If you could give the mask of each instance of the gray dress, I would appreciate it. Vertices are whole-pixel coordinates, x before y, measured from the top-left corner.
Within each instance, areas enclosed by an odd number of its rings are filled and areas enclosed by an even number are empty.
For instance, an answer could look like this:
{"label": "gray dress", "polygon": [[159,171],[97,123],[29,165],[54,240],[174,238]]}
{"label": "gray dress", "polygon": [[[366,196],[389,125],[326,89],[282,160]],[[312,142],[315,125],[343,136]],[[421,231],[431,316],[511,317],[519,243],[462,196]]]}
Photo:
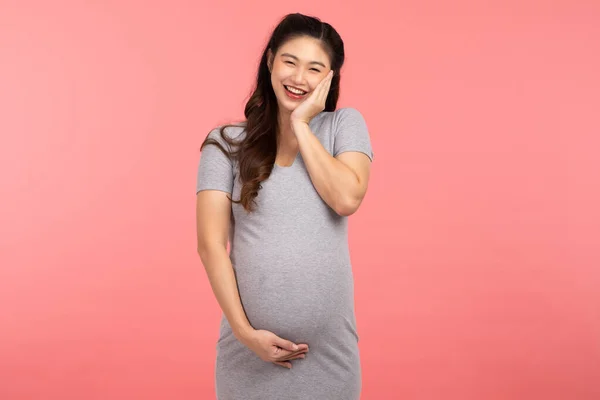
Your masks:
{"label": "gray dress", "polygon": [[[257,198],[257,210],[248,214],[240,204],[233,204],[230,232],[230,256],[235,273],[244,310],[253,328],[268,330],[285,339],[310,345],[306,359],[292,360],[292,370],[262,360],[236,339],[224,314],[221,318],[215,369],[217,399],[223,400],[359,400],[362,384],[357,331],[354,309],[354,287],[347,232],[347,217],[339,216],[322,200],[312,183],[300,152],[290,167],[275,166],[269,178],[263,182]],[[364,152],[372,161],[373,155],[367,126],[360,112],[352,108],[343,108],[332,112],[322,112],[313,118],[309,127],[332,156],[348,151]],[[233,194],[233,199],[239,200],[241,187],[235,161],[231,162],[216,146],[208,145],[201,153],[197,178],[197,190],[218,190]],[[244,134],[244,127],[226,128],[226,134],[237,139]],[[209,135],[223,143],[216,128]]]}

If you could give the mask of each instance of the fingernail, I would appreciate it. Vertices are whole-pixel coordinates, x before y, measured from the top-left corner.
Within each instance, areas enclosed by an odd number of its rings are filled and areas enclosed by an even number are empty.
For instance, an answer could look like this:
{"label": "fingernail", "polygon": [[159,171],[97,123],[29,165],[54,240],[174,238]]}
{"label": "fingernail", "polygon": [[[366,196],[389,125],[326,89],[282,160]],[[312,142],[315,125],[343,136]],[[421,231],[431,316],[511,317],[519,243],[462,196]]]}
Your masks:
{"label": "fingernail", "polygon": [[292,345],[293,350],[297,350],[298,348],[299,347],[295,344]]}

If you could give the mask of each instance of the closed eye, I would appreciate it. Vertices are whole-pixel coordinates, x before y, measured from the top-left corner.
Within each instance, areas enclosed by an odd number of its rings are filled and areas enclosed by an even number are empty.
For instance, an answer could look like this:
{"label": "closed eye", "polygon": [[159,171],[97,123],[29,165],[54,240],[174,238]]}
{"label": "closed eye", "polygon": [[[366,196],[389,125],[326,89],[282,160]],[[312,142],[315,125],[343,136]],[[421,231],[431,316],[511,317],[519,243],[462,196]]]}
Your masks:
{"label": "closed eye", "polygon": [[[285,63],[291,65],[296,65],[291,61],[285,61]],[[321,72],[321,71],[315,68],[311,68],[311,70],[317,72],[317,73]]]}

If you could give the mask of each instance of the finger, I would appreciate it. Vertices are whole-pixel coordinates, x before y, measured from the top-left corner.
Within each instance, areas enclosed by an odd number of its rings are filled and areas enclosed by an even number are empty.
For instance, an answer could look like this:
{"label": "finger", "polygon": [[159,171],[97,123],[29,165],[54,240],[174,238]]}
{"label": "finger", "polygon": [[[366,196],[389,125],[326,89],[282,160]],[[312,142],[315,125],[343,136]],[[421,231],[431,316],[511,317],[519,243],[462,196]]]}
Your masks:
{"label": "finger", "polygon": [[315,95],[318,97],[323,90],[325,85],[326,85],[330,74],[329,74],[323,78],[317,85],[314,91]]}
{"label": "finger", "polygon": [[298,354],[294,356],[291,356],[287,358],[279,360],[277,361],[289,361],[298,359],[302,359],[306,358],[306,354],[304,353],[300,354]]}
{"label": "finger", "polygon": [[277,337],[275,340],[274,344],[283,349],[284,350],[292,351],[296,351],[299,350],[299,346],[294,343],[288,340],[287,340]]}
{"label": "finger", "polygon": [[274,344],[275,349],[274,351],[278,356],[284,353],[288,354],[291,353],[298,353],[304,351],[308,351],[309,349],[308,345],[306,344],[297,344],[297,349],[295,350],[288,350],[279,346],[275,345]]}
{"label": "finger", "polygon": [[288,357],[293,357],[298,355],[307,353],[309,351],[308,350],[304,350],[300,351],[291,353],[284,353],[277,355],[277,357],[273,359],[276,361],[285,361],[283,360],[290,358]]}
{"label": "finger", "polygon": [[291,362],[274,362],[274,364],[276,364],[286,368],[291,369],[292,367],[292,366]]}
{"label": "finger", "polygon": [[332,76],[331,70],[326,77],[319,83],[320,87],[319,89],[320,93],[324,93],[323,92],[327,93],[331,80]]}
{"label": "finger", "polygon": [[322,81],[323,85],[323,86],[319,92],[319,96],[318,101],[321,102],[325,102],[329,92],[333,75],[332,71],[330,71],[330,72],[326,78]]}
{"label": "finger", "polygon": [[325,102],[330,90],[331,84],[331,80],[328,80],[328,82],[324,90],[323,95],[322,102]]}
{"label": "finger", "polygon": [[328,92],[329,88],[330,88],[334,73],[334,72],[332,69],[328,74],[327,78],[324,80],[326,92]]}
{"label": "finger", "polygon": [[298,344],[298,350],[294,351],[292,351],[286,350],[280,347],[275,347],[274,351],[272,352],[271,359],[273,361],[279,361],[287,357],[289,357],[297,354],[306,353],[310,350],[307,344]]}
{"label": "finger", "polygon": [[309,349],[309,348],[308,344],[296,344],[298,345],[298,349],[300,350],[304,350],[308,351]]}
{"label": "finger", "polygon": [[300,354],[304,354],[308,351],[293,352],[289,352],[284,350],[276,354],[271,357],[272,362],[273,361],[282,361],[290,357],[292,357]]}

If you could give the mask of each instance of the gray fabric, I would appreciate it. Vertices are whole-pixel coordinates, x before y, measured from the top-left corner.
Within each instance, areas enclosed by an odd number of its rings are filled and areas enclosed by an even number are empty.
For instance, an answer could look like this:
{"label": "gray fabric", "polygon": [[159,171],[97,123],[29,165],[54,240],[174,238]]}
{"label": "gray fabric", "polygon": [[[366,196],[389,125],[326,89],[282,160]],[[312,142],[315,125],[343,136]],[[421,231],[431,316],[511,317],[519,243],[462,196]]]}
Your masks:
{"label": "gray fabric", "polygon": [[[359,400],[362,384],[357,330],[354,309],[354,287],[347,233],[347,217],[340,217],[322,200],[312,184],[302,157],[299,153],[291,167],[274,166],[271,176],[263,182],[257,198],[257,210],[249,215],[239,204],[232,204],[232,220],[230,232],[230,255],[237,279],[241,300],[248,319],[254,328],[268,330],[285,339],[310,345],[306,359],[292,361],[292,370],[261,360],[234,337],[226,319],[222,313],[217,350],[215,378],[217,398],[221,400],[329,400]],[[362,115],[354,108],[345,108],[330,112],[321,112],[309,123],[312,130],[332,156],[347,151],[362,152],[373,158],[368,130]],[[202,152],[197,175],[197,191],[211,189],[232,193],[235,200],[239,199],[241,187],[236,166],[216,146],[206,146]],[[227,135],[237,138],[244,134],[243,128],[226,128]],[[215,128],[209,135],[224,143]]]}

